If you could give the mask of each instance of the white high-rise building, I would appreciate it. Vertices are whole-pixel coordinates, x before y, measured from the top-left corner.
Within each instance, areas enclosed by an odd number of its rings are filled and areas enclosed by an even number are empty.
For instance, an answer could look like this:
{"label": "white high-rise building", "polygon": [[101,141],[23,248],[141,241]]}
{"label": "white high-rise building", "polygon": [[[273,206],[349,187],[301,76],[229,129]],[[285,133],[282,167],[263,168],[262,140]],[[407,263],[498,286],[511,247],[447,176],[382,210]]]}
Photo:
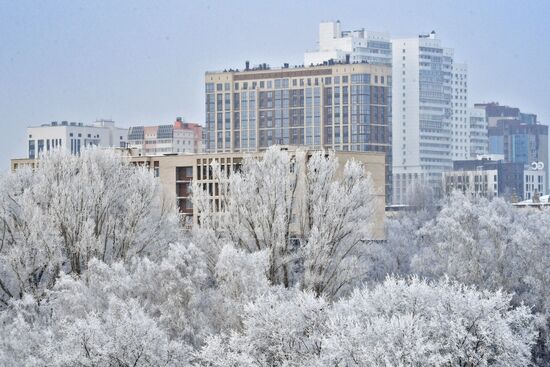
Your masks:
{"label": "white high-rise building", "polygon": [[451,129],[451,156],[452,160],[464,160],[471,158],[470,125],[470,120],[468,108],[468,101],[467,64],[454,63],[452,74],[452,97],[451,102],[452,106]]}
{"label": "white high-rise building", "polygon": [[452,124],[453,110],[451,104],[453,100],[453,49],[444,48],[434,32],[428,35],[421,35],[415,38],[399,39],[392,40],[393,69],[392,111],[393,192],[393,203],[398,204],[408,203],[407,193],[415,183],[426,184],[433,188],[436,195],[441,194],[442,172],[452,169]]}
{"label": "white high-rise building", "polygon": [[321,22],[319,26],[319,45],[317,50],[304,53],[304,65],[306,66],[322,64],[331,60],[335,62],[340,62],[363,63],[391,65],[392,60],[391,55],[391,45],[389,33],[365,31],[365,29],[350,31],[342,31],[340,22],[327,21],[329,22]]}
{"label": "white high-rise building", "polygon": [[28,158],[34,159],[38,157],[41,152],[56,149],[61,149],[69,151],[73,154],[79,154],[81,150],[86,147],[96,146],[101,147],[126,147],[127,143],[127,135],[128,129],[115,127],[114,121],[110,120],[99,120],[91,124],[87,125],[82,123],[63,121],[59,123],[55,121],[48,124],[27,128],[28,146]]}

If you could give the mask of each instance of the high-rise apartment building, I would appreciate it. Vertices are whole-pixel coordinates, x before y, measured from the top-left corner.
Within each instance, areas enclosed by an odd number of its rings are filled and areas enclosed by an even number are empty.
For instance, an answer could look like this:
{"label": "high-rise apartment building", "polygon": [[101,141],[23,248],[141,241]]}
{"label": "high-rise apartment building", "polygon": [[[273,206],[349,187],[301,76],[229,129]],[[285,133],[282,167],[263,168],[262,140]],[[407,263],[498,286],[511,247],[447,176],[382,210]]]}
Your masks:
{"label": "high-rise apartment building", "polygon": [[304,65],[318,65],[331,60],[335,62],[358,63],[363,63],[391,65],[392,60],[391,53],[391,45],[389,33],[365,31],[365,29],[350,31],[342,31],[340,21],[330,22],[321,22],[319,26],[319,40],[318,49],[314,51],[309,51],[304,54]]}
{"label": "high-rise apartment building", "polygon": [[469,159],[471,155],[471,131],[468,104],[468,79],[467,64],[452,63],[452,85],[451,102],[452,112],[450,128],[451,132],[451,156],[452,160],[460,160]]}
{"label": "high-rise apartment building", "polygon": [[90,124],[85,124],[80,122],[56,121],[46,124],[27,128],[28,148],[28,158],[33,159],[37,158],[41,152],[57,149],[67,150],[74,154],[79,154],[82,148],[95,146],[100,147],[126,147],[127,143],[127,129],[115,127],[114,121],[110,120],[99,120]]}
{"label": "high-rise apartment building", "polygon": [[202,128],[199,124],[183,122],[181,118],[178,117],[174,124],[170,125],[142,126],[134,126],[129,129],[128,134],[128,147],[135,149],[141,154],[148,155],[174,154],[183,153],[200,153],[202,150]]}
{"label": "high-rise apartment building", "polygon": [[205,76],[206,105],[205,148],[207,152],[249,152],[262,151],[274,144],[304,146],[310,149],[333,149],[337,151],[366,152],[371,151],[384,152],[386,156],[386,195],[391,194],[391,68],[383,65],[357,64],[339,64],[311,67],[270,69],[266,64],[251,69],[248,64],[244,71],[207,72]]}
{"label": "high-rise apartment building", "polygon": [[[452,120],[452,118],[462,116],[462,114],[453,115],[453,101],[459,104],[459,99],[453,98],[453,81],[460,81],[460,77],[453,76],[453,50],[442,46],[441,42],[433,31],[430,35],[421,35],[417,38],[397,39],[392,40],[393,70],[392,115],[394,195],[393,202],[397,204],[407,203],[407,190],[415,183],[427,184],[434,189],[436,195],[441,194],[442,172],[452,169],[453,139],[465,135],[454,135],[452,122],[460,125],[461,120]],[[457,89],[464,89],[468,86],[458,84]]]}

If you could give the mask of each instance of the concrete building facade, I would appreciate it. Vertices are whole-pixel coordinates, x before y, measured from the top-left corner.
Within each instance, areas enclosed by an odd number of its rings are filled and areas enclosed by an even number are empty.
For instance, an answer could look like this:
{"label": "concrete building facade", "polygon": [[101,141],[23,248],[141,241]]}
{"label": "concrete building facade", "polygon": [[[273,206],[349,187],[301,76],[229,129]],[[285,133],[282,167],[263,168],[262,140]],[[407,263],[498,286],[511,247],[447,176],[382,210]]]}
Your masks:
{"label": "concrete building facade", "polygon": [[127,129],[115,127],[114,121],[110,120],[99,120],[90,124],[64,121],[60,122],[55,121],[47,124],[27,128],[27,139],[28,153],[27,157],[31,159],[37,158],[43,152],[58,149],[68,150],[73,154],[79,154],[82,149],[93,146],[102,147],[113,147],[118,148],[127,146]]}
{"label": "concrete building facade", "polygon": [[386,156],[386,190],[388,197],[391,192],[391,68],[383,65],[355,64],[342,64],[308,67],[270,69],[266,64],[251,69],[248,64],[244,71],[207,72],[205,76],[206,107],[205,146],[206,151],[212,153],[250,152],[263,151],[272,145],[293,146],[302,146],[308,149],[332,149],[338,151],[361,152],[383,152]]}

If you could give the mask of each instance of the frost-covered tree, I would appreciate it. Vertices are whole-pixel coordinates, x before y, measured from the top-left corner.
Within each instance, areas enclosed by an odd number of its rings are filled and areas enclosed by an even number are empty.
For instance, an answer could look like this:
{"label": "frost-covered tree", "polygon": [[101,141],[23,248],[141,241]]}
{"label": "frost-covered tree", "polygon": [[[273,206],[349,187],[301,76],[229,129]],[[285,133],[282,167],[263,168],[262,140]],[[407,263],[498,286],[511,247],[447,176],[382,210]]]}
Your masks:
{"label": "frost-covered tree", "polygon": [[118,153],[108,150],[84,150],[80,156],[74,156],[62,151],[45,154],[39,160],[36,169],[22,168],[2,176],[0,184],[0,301],[5,304],[9,298],[20,298],[25,292],[39,296],[44,289],[51,288],[59,271],[81,273],[91,259],[96,258],[108,262],[124,259],[134,255],[156,253],[176,238],[177,217],[174,205],[162,196],[159,182],[145,169],[132,166]]}
{"label": "frost-covered tree", "polygon": [[329,306],[323,297],[315,297],[312,293],[300,291],[294,288],[290,290],[274,286],[271,292],[246,305],[243,314],[243,331],[234,331],[230,333],[223,333],[207,338],[206,344],[195,357],[198,365],[212,367],[235,366],[314,366],[320,355],[322,346],[321,340]]}
{"label": "frost-covered tree", "polygon": [[314,152],[310,158],[300,151],[293,155],[275,146],[268,149],[261,159],[246,158],[239,172],[222,171],[217,164],[213,164],[214,177],[221,196],[221,209],[214,208],[209,193],[196,184],[193,189],[194,195],[194,206],[199,212],[200,224],[195,233],[195,240],[208,253],[212,269],[222,247],[228,243],[249,252],[267,251],[269,264],[267,273],[270,284],[281,284],[287,287],[298,284],[318,295],[322,294],[333,297],[352,281],[363,278],[364,272],[358,259],[364,250],[362,241],[367,238],[372,222],[375,191],[369,176],[358,162],[349,160],[341,170],[334,153]]}
{"label": "frost-covered tree", "polygon": [[536,334],[532,315],[527,307],[512,308],[510,303],[511,297],[501,292],[483,292],[444,280],[432,284],[414,277],[408,280],[391,278],[370,290],[366,288],[356,291],[347,299],[339,301],[329,315],[327,335],[323,340],[322,365],[363,366],[484,366],[490,365],[503,366],[524,366],[529,364],[531,350]]}
{"label": "frost-covered tree", "polygon": [[536,211],[515,208],[498,198],[491,201],[481,198],[472,198],[455,191],[435,218],[425,224],[418,232],[421,248],[412,260],[412,270],[422,275],[434,278],[440,277],[445,274],[454,280],[487,289],[502,289],[515,294],[514,303],[518,304],[523,301],[541,312],[550,305],[550,292],[545,284],[550,283],[550,275],[547,270],[550,266],[550,243],[547,236],[549,234],[546,223],[550,218],[548,210]]}
{"label": "frost-covered tree", "polygon": [[495,290],[502,289],[515,295],[512,300],[514,305],[526,304],[532,307],[541,317],[539,347],[540,351],[536,353],[550,359],[550,352],[546,338],[550,323],[550,271],[550,246],[548,226],[550,222],[550,211],[546,210],[517,209],[499,198],[490,201],[483,198],[477,198],[455,191],[448,198],[435,218],[425,223],[417,233],[416,242],[420,244],[415,253],[411,254],[411,271],[420,275],[435,279],[445,275],[454,280],[483,289]]}
{"label": "frost-covered tree", "polygon": [[176,244],[170,247],[162,258],[155,261],[142,257],[136,257],[126,263],[118,262],[109,265],[97,259],[92,259],[83,274],[62,274],[52,289],[40,300],[26,294],[21,300],[10,300],[10,307],[0,313],[0,365],[103,366],[156,366],[160,365],[173,366],[185,365],[191,356],[192,348],[199,345],[205,336],[217,331],[210,327],[209,315],[203,311],[211,306],[203,297],[206,273],[202,253],[192,245]]}
{"label": "frost-covered tree", "polygon": [[305,366],[486,366],[490,365],[523,366],[529,364],[531,349],[535,339],[533,318],[527,307],[510,308],[510,296],[500,292],[483,292],[447,281],[429,283],[415,278],[407,279],[390,278],[373,288],[356,289],[350,297],[341,299],[333,305],[307,292],[280,289],[247,305],[243,315],[243,331],[209,337],[197,357],[198,364],[205,366]]}

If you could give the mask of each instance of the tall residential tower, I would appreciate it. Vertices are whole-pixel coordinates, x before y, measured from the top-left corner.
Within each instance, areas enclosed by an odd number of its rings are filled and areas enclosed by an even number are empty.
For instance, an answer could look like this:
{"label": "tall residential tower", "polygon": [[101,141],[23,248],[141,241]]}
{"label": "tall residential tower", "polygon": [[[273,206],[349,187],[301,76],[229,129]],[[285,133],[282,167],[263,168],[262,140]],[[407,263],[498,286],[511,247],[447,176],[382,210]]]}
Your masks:
{"label": "tall residential tower", "polygon": [[470,157],[470,123],[467,110],[467,65],[453,63],[453,50],[442,46],[441,41],[434,32],[413,38],[397,39],[392,40],[393,72],[392,128],[393,138],[393,161],[394,189],[393,202],[397,204],[408,203],[407,193],[414,184],[418,183],[430,186],[436,195],[442,194],[442,173],[452,168],[452,160]]}
{"label": "tall residential tower", "polygon": [[338,151],[383,152],[386,156],[386,193],[388,201],[391,190],[391,68],[383,65],[355,64],[331,64],[326,66],[306,67],[272,69],[265,64],[252,68],[247,64],[244,71],[207,72],[205,76],[206,107],[205,148],[207,152],[248,152],[263,151],[273,144],[302,146],[312,149],[333,149]]}

